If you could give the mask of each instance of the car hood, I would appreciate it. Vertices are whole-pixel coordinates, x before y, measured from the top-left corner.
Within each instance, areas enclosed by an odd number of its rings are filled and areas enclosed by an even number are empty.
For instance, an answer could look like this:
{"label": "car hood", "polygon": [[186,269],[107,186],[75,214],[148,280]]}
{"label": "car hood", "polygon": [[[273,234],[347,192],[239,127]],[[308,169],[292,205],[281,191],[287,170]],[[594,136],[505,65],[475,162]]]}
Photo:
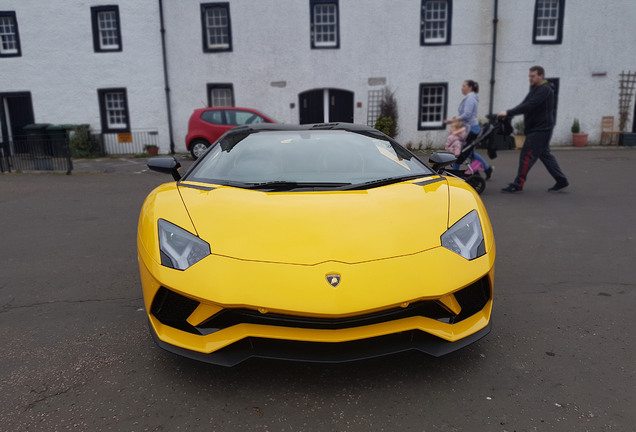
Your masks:
{"label": "car hood", "polygon": [[304,265],[312,265],[329,261],[356,263],[409,255],[440,246],[440,236],[448,227],[449,195],[447,181],[438,177],[421,181],[408,182],[359,191],[301,192],[264,192],[223,186],[212,188],[183,183],[178,188],[199,237],[210,244],[212,254],[245,260]]}

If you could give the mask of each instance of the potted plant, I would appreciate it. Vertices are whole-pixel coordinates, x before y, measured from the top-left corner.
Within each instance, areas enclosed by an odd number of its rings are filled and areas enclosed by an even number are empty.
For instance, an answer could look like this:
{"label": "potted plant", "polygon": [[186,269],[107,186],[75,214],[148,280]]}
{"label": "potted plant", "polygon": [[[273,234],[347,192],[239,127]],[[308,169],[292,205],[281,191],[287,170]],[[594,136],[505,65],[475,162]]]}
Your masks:
{"label": "potted plant", "polygon": [[159,149],[157,145],[153,144],[147,144],[143,146],[145,150],[149,155],[154,156],[158,155],[158,151]]}
{"label": "potted plant", "polygon": [[523,120],[519,120],[513,124],[514,132],[515,149],[520,149],[522,148],[525,141],[525,125]]}
{"label": "potted plant", "polygon": [[571,128],[573,145],[577,147],[581,147],[586,146],[588,138],[588,133],[581,133],[580,124],[579,120],[575,117]]}

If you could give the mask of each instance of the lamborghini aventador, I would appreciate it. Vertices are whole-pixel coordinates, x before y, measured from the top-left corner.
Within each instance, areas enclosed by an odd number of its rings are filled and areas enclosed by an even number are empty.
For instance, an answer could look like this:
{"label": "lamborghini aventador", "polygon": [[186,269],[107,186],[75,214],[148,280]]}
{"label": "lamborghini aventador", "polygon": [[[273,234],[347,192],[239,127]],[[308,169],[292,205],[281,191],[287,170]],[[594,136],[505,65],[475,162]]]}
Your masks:
{"label": "lamborghini aventador", "polygon": [[350,124],[289,125],[264,124],[233,128],[214,143],[183,175],[175,158],[157,157],[148,161],[150,169],[172,174],[173,179],[150,192],[142,207],[138,227],[137,245],[143,295],[151,334],[159,346],[173,353],[229,367],[251,357],[332,362],[355,360],[415,349],[438,357],[479,340],[490,331],[496,244],[486,209],[477,193],[462,180],[445,174],[444,166],[453,162],[452,154],[433,154],[427,165],[391,138],[372,128]]}

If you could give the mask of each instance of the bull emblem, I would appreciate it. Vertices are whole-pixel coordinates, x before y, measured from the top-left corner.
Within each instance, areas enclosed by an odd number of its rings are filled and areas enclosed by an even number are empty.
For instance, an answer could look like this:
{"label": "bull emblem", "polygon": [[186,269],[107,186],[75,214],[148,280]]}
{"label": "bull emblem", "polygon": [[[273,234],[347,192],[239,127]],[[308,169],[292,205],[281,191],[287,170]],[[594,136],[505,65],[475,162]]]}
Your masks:
{"label": "bull emblem", "polygon": [[334,288],[338,287],[341,281],[341,275],[336,273],[332,274],[327,274],[326,277],[327,282]]}

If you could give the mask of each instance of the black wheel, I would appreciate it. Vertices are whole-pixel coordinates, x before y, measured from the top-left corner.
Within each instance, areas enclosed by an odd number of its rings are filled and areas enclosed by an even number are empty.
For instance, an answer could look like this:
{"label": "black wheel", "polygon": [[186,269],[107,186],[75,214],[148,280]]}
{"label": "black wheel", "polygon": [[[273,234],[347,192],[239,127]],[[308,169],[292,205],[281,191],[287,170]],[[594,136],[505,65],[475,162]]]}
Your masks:
{"label": "black wheel", "polygon": [[479,175],[478,174],[474,174],[470,176],[465,180],[470,186],[472,186],[478,194],[480,194],[485,190],[486,184],[485,180]]}
{"label": "black wheel", "polygon": [[190,145],[190,151],[192,156],[195,160],[205,153],[205,152],[210,145],[207,141],[203,140],[194,140]]}

